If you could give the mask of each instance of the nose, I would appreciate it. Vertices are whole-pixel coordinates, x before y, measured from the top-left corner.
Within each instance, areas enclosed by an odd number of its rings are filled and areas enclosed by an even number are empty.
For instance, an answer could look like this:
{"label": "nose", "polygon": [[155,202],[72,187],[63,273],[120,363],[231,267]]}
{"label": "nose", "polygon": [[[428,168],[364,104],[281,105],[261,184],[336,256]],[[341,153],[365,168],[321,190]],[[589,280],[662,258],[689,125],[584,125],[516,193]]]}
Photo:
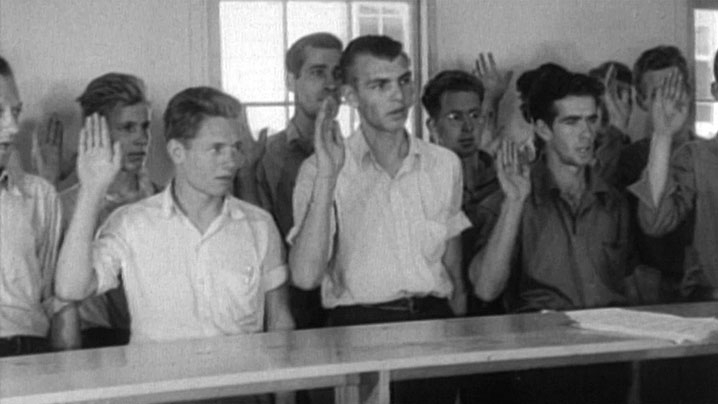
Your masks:
{"label": "nose", "polygon": [[462,118],[462,125],[461,127],[463,132],[471,132],[474,130],[475,124],[474,120],[469,116],[465,114]]}
{"label": "nose", "polygon": [[584,119],[584,123],[583,128],[581,132],[582,136],[589,139],[595,139],[597,123],[593,123],[589,121],[585,120]]}

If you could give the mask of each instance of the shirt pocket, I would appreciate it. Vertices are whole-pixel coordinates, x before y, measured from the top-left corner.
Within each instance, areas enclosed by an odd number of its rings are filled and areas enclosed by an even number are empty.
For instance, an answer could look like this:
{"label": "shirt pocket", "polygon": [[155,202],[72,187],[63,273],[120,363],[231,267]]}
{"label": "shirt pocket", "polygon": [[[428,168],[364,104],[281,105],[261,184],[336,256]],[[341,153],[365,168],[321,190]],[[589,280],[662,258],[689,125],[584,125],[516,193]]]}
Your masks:
{"label": "shirt pocket", "polygon": [[226,334],[234,334],[254,331],[258,323],[261,328],[262,320],[261,312],[262,307],[260,299],[264,297],[260,287],[261,283],[260,266],[250,260],[235,260],[232,266],[222,265],[216,267],[212,275],[212,281],[213,289],[210,296],[212,300],[214,323]]}

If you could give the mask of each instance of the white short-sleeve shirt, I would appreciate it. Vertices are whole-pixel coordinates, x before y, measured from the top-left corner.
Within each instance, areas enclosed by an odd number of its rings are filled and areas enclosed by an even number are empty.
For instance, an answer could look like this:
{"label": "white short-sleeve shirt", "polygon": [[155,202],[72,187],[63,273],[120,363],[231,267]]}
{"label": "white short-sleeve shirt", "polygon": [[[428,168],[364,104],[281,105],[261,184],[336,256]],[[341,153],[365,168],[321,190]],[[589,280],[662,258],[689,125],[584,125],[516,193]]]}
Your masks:
{"label": "white short-sleeve shirt", "polygon": [[[449,240],[471,225],[461,209],[463,182],[461,165],[457,156],[448,149],[428,143],[408,134],[409,151],[397,174],[392,179],[375,160],[360,129],[346,141],[346,158],[336,183],[331,226],[334,233],[332,249],[334,255],[328,264],[344,274],[344,285],[335,285],[331,276],[324,276],[322,283],[322,302],[325,307],[386,302],[408,296],[427,296],[448,297],[453,289],[450,277],[441,260]],[[300,169],[293,196],[295,226],[287,237],[290,244],[297,235],[306,215],[316,174],[316,159],[313,155],[305,161]]]}
{"label": "white short-sleeve shirt", "polygon": [[203,235],[176,206],[169,185],[164,192],[116,210],[99,229],[93,247],[93,264],[98,280],[98,295],[118,285],[118,275],[122,275],[131,318],[132,343],[143,341],[157,341],[259,332],[263,330],[265,293],[282,285],[288,279],[282,242],[273,220],[267,212],[231,196],[225,198],[221,213]]}

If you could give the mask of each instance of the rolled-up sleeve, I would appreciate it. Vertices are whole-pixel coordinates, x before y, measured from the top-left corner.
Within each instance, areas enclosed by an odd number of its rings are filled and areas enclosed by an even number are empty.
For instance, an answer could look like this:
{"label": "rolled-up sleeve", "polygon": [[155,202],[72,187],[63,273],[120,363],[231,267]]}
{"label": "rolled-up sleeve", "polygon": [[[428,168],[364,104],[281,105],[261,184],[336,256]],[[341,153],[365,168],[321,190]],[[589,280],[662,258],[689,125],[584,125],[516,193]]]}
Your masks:
{"label": "rolled-up sleeve", "polygon": [[647,170],[645,170],[638,181],[627,188],[639,199],[638,217],[641,228],[646,233],[653,236],[661,236],[673,230],[683,221],[694,206],[694,200],[696,192],[695,177],[693,166],[693,157],[690,144],[686,144],[675,151],[671,159],[667,181],[664,192],[657,207],[653,202]]}
{"label": "rolled-up sleeve", "polygon": [[93,268],[96,274],[98,285],[96,293],[98,295],[102,294],[109,290],[119,286],[119,275],[122,268],[125,264],[129,255],[130,250],[125,240],[123,227],[122,213],[125,209],[121,208],[112,213],[98,230],[92,246],[92,260]]}

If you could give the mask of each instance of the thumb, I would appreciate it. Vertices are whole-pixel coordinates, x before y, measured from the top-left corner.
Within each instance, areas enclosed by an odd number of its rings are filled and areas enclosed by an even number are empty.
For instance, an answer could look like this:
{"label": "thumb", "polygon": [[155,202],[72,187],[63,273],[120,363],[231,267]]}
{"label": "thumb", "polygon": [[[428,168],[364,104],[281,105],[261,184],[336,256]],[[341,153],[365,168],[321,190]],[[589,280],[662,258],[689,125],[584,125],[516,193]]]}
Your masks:
{"label": "thumb", "polygon": [[264,148],[267,142],[269,128],[265,127],[259,133],[257,141],[259,145],[263,148]]}

